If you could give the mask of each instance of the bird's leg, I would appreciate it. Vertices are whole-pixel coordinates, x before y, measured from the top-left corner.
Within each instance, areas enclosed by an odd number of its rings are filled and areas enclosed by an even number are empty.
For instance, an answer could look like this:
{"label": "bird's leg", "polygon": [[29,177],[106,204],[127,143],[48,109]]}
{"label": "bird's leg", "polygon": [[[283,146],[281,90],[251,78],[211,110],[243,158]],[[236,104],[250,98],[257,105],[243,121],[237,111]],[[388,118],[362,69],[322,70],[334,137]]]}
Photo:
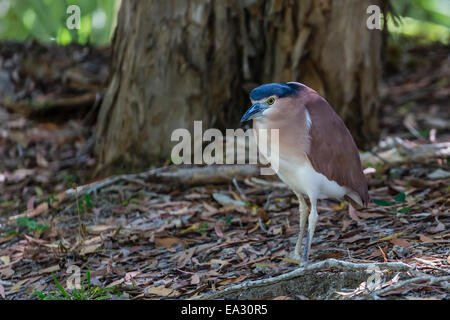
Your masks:
{"label": "bird's leg", "polygon": [[299,232],[297,241],[294,254],[294,257],[300,261],[302,252],[302,242],[304,231],[309,213],[308,207],[306,202],[304,198],[301,194],[297,194],[297,196],[299,203],[299,216],[300,214],[299,223]]}
{"label": "bird's leg", "polygon": [[305,251],[303,252],[302,263],[305,264],[308,262],[309,250],[310,250],[318,217],[317,208],[317,199],[310,198],[311,206],[311,208],[308,221],[308,230],[307,239],[305,245]]}

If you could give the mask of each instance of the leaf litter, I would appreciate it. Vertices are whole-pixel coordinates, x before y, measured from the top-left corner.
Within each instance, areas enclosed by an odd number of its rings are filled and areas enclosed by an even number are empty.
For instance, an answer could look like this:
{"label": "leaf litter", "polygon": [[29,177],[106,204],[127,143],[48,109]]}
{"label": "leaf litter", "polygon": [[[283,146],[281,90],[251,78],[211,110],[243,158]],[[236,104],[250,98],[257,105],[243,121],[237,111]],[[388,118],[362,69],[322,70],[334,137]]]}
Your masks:
{"label": "leaf litter", "polygon": [[[298,201],[288,189],[273,188],[262,179],[250,178],[232,183],[181,187],[143,179],[123,179],[75,199],[68,196],[67,189],[89,183],[89,170],[96,163],[92,148],[93,128],[82,119],[52,122],[34,122],[20,113],[13,113],[0,106],[0,155],[5,159],[0,165],[0,297],[7,299],[30,299],[33,292],[54,289],[53,274],[63,286],[71,275],[67,270],[72,265],[80,266],[82,273],[89,270],[93,283],[106,288],[116,285],[131,299],[184,299],[197,297],[233,284],[280,275],[299,267],[289,256],[295,246],[298,230]],[[450,170],[448,157],[434,157],[424,160],[397,164],[381,163],[372,164],[367,176],[372,201],[367,209],[350,210],[345,202],[321,201],[318,224],[311,252],[312,262],[330,258],[359,262],[400,261],[416,265],[416,269],[427,275],[441,276],[450,274],[450,211],[450,177],[445,173]],[[381,148],[389,144],[390,137],[397,135],[409,142],[423,145],[431,142],[411,136],[410,130],[401,125],[403,115],[395,111],[408,95],[404,88],[411,89],[423,71],[419,70],[400,79],[392,78],[386,80],[393,89],[383,98],[386,104],[382,122],[389,130],[380,144]],[[387,297],[434,299],[449,298],[448,290],[438,284],[429,285],[425,282],[398,288]],[[435,113],[427,114],[420,108],[430,99],[445,113],[442,101],[448,101],[450,91],[439,87],[439,96],[431,96],[430,90],[419,87],[426,93],[412,108],[417,108],[416,125],[425,127],[434,121]],[[366,289],[366,282],[348,292],[336,292],[336,298],[355,298]],[[435,142],[450,142],[449,128],[440,127]],[[383,290],[403,281],[396,277],[379,285]],[[306,299],[315,297],[281,296],[275,299]],[[427,83],[434,87],[439,80],[434,78]],[[441,69],[448,68],[444,61]]]}

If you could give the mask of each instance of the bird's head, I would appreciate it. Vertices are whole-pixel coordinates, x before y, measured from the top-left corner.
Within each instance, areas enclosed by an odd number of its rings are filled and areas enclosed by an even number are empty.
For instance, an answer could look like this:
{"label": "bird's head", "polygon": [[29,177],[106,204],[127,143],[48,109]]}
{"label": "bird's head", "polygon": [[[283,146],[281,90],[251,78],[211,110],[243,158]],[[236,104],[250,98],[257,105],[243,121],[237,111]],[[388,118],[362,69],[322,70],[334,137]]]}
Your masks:
{"label": "bird's head", "polygon": [[253,119],[258,119],[262,118],[271,112],[275,108],[277,108],[282,100],[297,95],[303,85],[296,82],[289,82],[287,83],[273,83],[261,85],[250,92],[250,98],[252,102],[252,106],[247,110],[241,119],[241,123]]}

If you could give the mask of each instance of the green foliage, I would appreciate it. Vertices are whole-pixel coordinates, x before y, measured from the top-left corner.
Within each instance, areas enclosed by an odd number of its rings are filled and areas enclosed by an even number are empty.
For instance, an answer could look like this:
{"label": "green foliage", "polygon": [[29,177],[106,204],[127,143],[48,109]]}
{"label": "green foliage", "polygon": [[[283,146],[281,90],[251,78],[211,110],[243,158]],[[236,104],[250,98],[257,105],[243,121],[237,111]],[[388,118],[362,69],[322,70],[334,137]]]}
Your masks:
{"label": "green foliage", "polygon": [[411,210],[411,208],[407,207],[406,207],[399,209],[398,212],[401,213],[409,213]]}
{"label": "green foliage", "polygon": [[419,21],[428,22],[439,25],[442,25],[450,28],[450,8],[448,0],[396,0],[391,2],[394,8],[395,12],[403,16],[409,17],[415,19]]}
{"label": "green foliage", "polygon": [[101,288],[97,286],[92,286],[90,279],[90,271],[88,270],[82,280],[80,289],[74,289],[70,291],[64,289],[62,285],[59,283],[54,274],[52,274],[53,279],[58,291],[52,291],[48,292],[42,291],[34,291],[31,297],[37,297],[42,300],[101,300],[110,299],[112,294],[118,295],[121,292],[116,292],[116,285],[108,288]]}
{"label": "green foliage", "polygon": [[227,225],[231,225],[233,218],[232,216],[227,216],[229,217],[223,216],[221,218],[225,223]]}
{"label": "green foliage", "polygon": [[57,203],[59,200],[55,197],[54,193],[52,193],[49,198],[48,198],[44,201],[47,202],[49,206],[54,203]]}
{"label": "green foliage", "polygon": [[79,206],[80,211],[85,212],[89,211],[88,210],[93,208],[93,206],[91,202],[91,196],[90,194],[86,194],[82,200],[80,201]]}
{"label": "green foliage", "polygon": [[406,197],[405,193],[401,192],[403,193],[399,193],[394,199],[395,202],[397,203],[401,203],[405,202],[406,198]]}
{"label": "green foliage", "polygon": [[392,19],[388,18],[388,30],[393,33],[393,37],[394,41],[398,40],[397,35],[412,37],[417,37],[427,42],[432,42],[439,41],[447,45],[450,40],[450,8],[448,0],[396,0],[391,2],[394,8],[394,12],[402,17],[400,25],[395,25]]}
{"label": "green foliage", "polygon": [[32,233],[35,231],[43,232],[49,228],[49,224],[38,224],[34,219],[27,217],[20,217],[16,219],[16,222],[19,227],[25,227],[27,233]]}
{"label": "green foliage", "polygon": [[207,234],[207,230],[206,229],[208,228],[208,224],[207,223],[203,223],[199,228],[195,230],[197,232],[204,236],[205,235]]}
{"label": "green foliage", "polygon": [[372,200],[372,202],[381,206],[393,206],[391,205],[402,203],[406,201],[406,196],[404,192],[397,194],[395,198],[394,199],[395,203],[382,199],[376,199]]}
{"label": "green foliage", "polygon": [[[61,45],[66,45],[70,43],[75,42],[83,45],[88,43],[97,44],[106,44],[110,42],[117,12],[118,0],[42,0],[38,1],[34,0],[2,0],[3,5],[0,8],[0,40],[6,39],[23,41],[29,38],[33,38],[43,42],[49,42],[54,41]],[[81,13],[79,30],[69,30],[66,26],[66,20],[70,15],[65,12],[70,5],[79,5]]]}
{"label": "green foliage", "polygon": [[383,206],[390,206],[394,204],[386,200],[380,199],[373,199],[372,202],[378,205]]}
{"label": "green foliage", "polygon": [[[372,202],[381,206],[393,206],[396,204],[400,204],[405,202],[406,200],[406,194],[402,192],[398,194],[397,194],[395,198],[394,199],[394,203],[391,202],[386,200],[380,199],[376,199],[372,200]],[[408,213],[412,210],[408,207],[402,207],[404,208],[397,209],[397,207],[390,208],[390,212],[394,214],[401,213]]]}

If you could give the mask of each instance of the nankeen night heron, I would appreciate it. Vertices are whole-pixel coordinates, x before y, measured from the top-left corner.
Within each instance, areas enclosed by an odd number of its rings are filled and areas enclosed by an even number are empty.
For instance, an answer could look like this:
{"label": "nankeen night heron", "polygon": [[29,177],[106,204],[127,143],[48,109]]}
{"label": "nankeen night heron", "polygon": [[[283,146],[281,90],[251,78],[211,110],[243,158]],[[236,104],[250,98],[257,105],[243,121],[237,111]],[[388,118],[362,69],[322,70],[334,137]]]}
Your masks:
{"label": "nankeen night heron", "polygon": [[[262,151],[261,140],[258,136],[261,129],[271,130],[278,129],[278,144],[277,148],[266,148],[267,153],[263,154],[271,164],[281,180],[289,186],[298,198],[300,217],[298,238],[293,256],[304,263],[307,261],[318,217],[317,208],[317,200],[326,198],[345,199],[356,206],[366,207],[369,199],[367,184],[363,173],[358,150],[354,141],[347,127],[325,99],[312,89],[300,83],[294,82],[265,84],[253,89],[250,94],[252,105],[242,117],[241,122],[253,120],[253,131],[259,147]],[[305,246],[302,255],[302,241],[307,219],[308,229]],[[311,207],[310,211],[303,196],[309,197]],[[272,165],[276,159],[277,166]]]}

